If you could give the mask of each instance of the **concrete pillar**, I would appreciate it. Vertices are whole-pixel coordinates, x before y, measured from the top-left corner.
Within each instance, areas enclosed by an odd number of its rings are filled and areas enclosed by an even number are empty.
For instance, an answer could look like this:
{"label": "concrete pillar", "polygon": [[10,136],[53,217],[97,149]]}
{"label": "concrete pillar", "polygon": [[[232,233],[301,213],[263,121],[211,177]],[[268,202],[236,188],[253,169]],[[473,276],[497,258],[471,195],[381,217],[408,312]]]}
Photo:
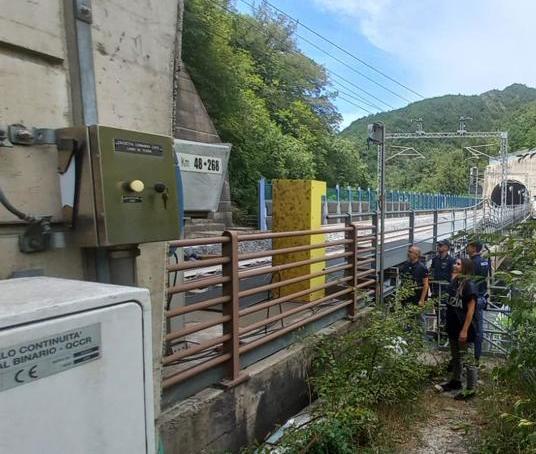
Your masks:
{"label": "concrete pillar", "polygon": [[[322,212],[322,196],[326,194],[326,183],[312,180],[273,180],[273,224],[272,231],[276,232],[302,230],[316,230],[321,228]],[[324,234],[285,238],[273,239],[273,248],[277,249],[322,243],[326,240]],[[273,256],[273,265],[278,265],[320,257],[326,253],[324,247],[306,251],[277,255]],[[320,271],[325,267],[325,261],[284,270],[274,276],[274,281],[279,281],[295,277],[302,276]],[[279,296],[283,296],[320,285],[325,282],[325,275],[282,287],[279,291]],[[308,302],[324,296],[324,290],[319,290],[298,299],[301,301]]]}

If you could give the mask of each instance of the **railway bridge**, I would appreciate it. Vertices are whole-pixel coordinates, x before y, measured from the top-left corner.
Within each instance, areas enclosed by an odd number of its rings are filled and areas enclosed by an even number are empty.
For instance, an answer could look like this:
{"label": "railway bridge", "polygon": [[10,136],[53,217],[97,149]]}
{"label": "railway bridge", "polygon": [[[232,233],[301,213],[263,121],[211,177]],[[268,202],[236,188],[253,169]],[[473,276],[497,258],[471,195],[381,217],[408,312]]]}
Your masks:
{"label": "railway bridge", "polygon": [[[273,196],[273,227],[271,231],[249,232],[226,231],[222,235],[171,242],[169,255],[165,342],[163,361],[163,409],[162,432],[166,446],[174,447],[182,443],[216,446],[229,428],[218,424],[210,415],[222,406],[234,408],[236,425],[252,432],[253,439],[270,430],[270,424],[299,411],[307,400],[302,352],[297,341],[310,334],[341,329],[366,314],[377,298],[381,285],[386,296],[396,287],[398,266],[405,260],[408,245],[417,244],[428,260],[438,240],[450,238],[456,253],[463,253],[468,236],[505,231],[527,218],[531,211],[528,197],[515,199],[512,205],[502,206],[487,198],[461,208],[438,208],[433,206],[414,210],[404,203],[390,204],[385,217],[385,233],[381,236],[378,211],[330,213],[323,209],[324,204],[319,196],[316,205],[304,190],[284,191],[285,202],[279,203],[276,189]],[[486,347],[489,354],[503,353],[502,334],[496,319],[504,309],[495,304],[486,323]],[[440,346],[446,339],[441,335],[438,312],[425,317]],[[248,419],[243,392],[255,402],[255,423]],[[216,425],[205,431],[198,428],[207,420]],[[270,400],[263,399],[266,385],[270,387]],[[381,249],[383,253],[384,274],[379,270]],[[178,421],[185,425],[182,431],[173,430]],[[211,394],[215,385],[225,388]],[[300,224],[300,217],[313,221]]]}

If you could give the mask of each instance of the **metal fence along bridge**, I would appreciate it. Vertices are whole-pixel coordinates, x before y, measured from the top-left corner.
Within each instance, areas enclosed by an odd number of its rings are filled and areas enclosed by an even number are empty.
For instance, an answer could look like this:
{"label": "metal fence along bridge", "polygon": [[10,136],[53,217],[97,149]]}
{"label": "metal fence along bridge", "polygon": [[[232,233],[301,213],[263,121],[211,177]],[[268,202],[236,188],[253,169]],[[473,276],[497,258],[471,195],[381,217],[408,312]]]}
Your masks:
{"label": "metal fence along bridge", "polygon": [[[475,233],[503,231],[526,219],[530,212],[529,203],[500,207],[486,200],[472,205],[449,208],[429,208],[410,210],[402,203],[385,212],[384,233],[380,232],[379,216],[377,212],[324,213],[326,224],[314,230],[247,233],[228,231],[216,237],[181,240],[170,243],[168,302],[166,313],[166,325],[163,386],[165,403],[185,398],[215,383],[230,387],[248,378],[245,368],[289,345],[305,335],[319,330],[339,319],[354,319],[382,293],[387,296],[395,287],[397,266],[405,260],[408,246],[416,243],[428,259],[440,239],[452,239],[455,251],[462,251],[468,236]],[[504,353],[504,334],[496,317],[492,316],[486,325],[488,352]],[[443,342],[437,313],[428,315],[429,330],[435,331],[438,344]],[[195,259],[185,260],[177,254],[179,250],[202,252],[189,255]],[[491,312],[503,311],[492,294]]]}

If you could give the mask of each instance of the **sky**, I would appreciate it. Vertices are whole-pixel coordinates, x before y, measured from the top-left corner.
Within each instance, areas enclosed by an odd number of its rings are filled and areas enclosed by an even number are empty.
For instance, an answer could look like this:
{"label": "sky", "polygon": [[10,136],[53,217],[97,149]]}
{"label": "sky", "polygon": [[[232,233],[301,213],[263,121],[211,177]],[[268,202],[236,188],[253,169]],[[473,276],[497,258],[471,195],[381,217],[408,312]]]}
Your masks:
{"label": "sky", "polygon": [[[447,94],[479,94],[492,89],[502,89],[514,82],[536,87],[535,28],[536,0],[268,0],[274,5],[367,63],[425,97],[441,96]],[[372,112],[402,107],[421,98],[333,47],[302,27],[298,27],[298,45],[303,52],[349,82],[338,79],[345,87],[333,86],[346,93],[335,101],[343,117],[342,127],[369,113],[356,105]],[[241,0],[235,0],[238,10],[246,12],[251,9]],[[359,97],[366,98],[368,105],[363,102]],[[261,0],[247,0],[258,4]],[[314,43],[309,45],[303,38]]]}

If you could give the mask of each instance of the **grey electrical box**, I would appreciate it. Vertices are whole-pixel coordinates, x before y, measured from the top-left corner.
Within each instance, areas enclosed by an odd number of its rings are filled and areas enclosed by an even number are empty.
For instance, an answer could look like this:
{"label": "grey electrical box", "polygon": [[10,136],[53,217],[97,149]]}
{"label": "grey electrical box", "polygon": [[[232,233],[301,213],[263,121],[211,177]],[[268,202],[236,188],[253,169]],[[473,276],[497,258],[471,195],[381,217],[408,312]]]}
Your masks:
{"label": "grey electrical box", "polygon": [[95,126],[61,129],[56,134],[59,152],[63,208],[66,215],[72,219],[73,232],[78,245],[88,247],[100,247],[161,241],[179,238],[179,220],[173,139],[169,137],[96,125]]}

